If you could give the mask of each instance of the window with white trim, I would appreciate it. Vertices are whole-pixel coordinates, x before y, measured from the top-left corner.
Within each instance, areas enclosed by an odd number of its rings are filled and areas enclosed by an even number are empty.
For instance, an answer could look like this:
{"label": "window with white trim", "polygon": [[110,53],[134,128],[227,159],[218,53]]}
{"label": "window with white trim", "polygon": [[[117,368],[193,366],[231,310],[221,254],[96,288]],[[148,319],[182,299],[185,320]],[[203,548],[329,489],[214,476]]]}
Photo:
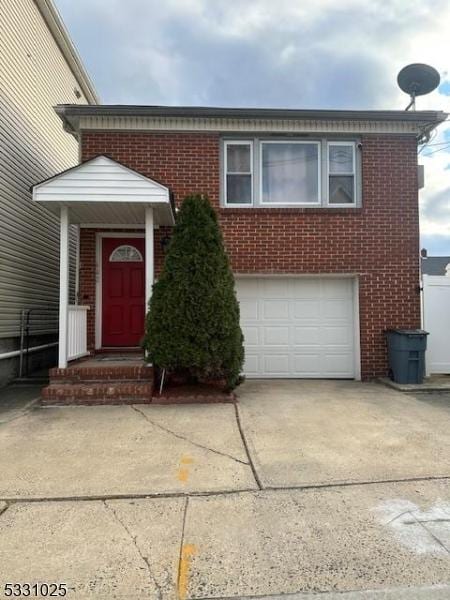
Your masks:
{"label": "window with white trim", "polygon": [[337,205],[346,206],[355,204],[355,144],[347,142],[328,142],[328,203],[331,205]]}
{"label": "window with white trim", "polygon": [[263,141],[260,146],[261,196],[261,204],[268,205],[274,205],[285,204],[289,205],[308,204],[320,204],[320,148],[318,142],[288,141],[284,142],[274,141]]}
{"label": "window with white trim", "polygon": [[247,206],[252,204],[253,198],[253,143],[249,141],[227,141],[225,145],[225,202],[229,205],[240,205]]}
{"label": "window with white trim", "polygon": [[223,206],[248,208],[255,207],[343,207],[351,208],[361,205],[361,194],[360,159],[357,153],[357,140],[330,139],[320,137],[316,139],[295,139],[291,137],[278,138],[224,139],[223,144],[222,200]]}

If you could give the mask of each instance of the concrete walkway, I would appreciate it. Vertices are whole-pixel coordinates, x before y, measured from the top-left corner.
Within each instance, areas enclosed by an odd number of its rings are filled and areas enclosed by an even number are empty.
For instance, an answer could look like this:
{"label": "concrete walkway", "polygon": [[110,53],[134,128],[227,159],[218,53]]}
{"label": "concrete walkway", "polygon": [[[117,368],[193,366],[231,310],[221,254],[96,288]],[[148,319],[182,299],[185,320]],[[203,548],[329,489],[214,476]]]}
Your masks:
{"label": "concrete walkway", "polygon": [[351,382],[248,382],[239,389],[239,410],[230,405],[40,408],[31,403],[33,393],[16,391],[16,401],[0,402],[0,599],[5,582],[63,582],[71,589],[66,598],[185,600],[237,598],[289,598],[293,600],[428,599],[450,599],[450,396],[406,395],[380,385]]}

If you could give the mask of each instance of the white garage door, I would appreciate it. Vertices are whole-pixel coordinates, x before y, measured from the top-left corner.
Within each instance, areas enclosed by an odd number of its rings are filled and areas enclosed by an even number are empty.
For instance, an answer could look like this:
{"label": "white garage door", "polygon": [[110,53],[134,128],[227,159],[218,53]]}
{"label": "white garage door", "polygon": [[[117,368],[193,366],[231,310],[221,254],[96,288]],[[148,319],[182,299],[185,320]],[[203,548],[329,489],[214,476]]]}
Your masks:
{"label": "white garage door", "polygon": [[236,289],[241,311],[241,326],[244,334],[246,354],[244,372],[249,378],[355,378],[354,283],[352,279],[275,277],[245,278],[237,277]]}

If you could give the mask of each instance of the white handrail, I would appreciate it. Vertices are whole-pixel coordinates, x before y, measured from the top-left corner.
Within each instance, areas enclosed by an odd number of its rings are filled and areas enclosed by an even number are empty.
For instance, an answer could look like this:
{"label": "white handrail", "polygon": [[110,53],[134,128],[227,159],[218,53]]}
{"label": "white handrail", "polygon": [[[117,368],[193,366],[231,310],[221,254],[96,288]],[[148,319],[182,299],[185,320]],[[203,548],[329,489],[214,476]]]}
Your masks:
{"label": "white handrail", "polygon": [[68,308],[68,360],[74,360],[88,354],[87,347],[87,312],[90,306],[70,305]]}

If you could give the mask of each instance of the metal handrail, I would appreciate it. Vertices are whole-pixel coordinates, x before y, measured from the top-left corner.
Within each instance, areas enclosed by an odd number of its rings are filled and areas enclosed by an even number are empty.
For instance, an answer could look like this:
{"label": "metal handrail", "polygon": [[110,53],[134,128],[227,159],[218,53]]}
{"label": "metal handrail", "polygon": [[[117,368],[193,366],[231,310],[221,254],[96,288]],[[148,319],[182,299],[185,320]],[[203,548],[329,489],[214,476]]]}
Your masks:
{"label": "metal handrail", "polygon": [[[30,339],[32,336],[56,333],[58,332],[58,309],[33,308],[28,309],[22,309],[21,313],[20,332],[19,368],[19,376],[22,377],[24,372],[24,357],[25,359],[25,371],[27,377],[29,373],[29,354],[34,351],[34,348],[30,348]],[[55,320],[55,327],[50,329],[47,327],[43,329],[35,326],[34,319],[38,319],[38,323],[44,319],[47,323]],[[57,344],[57,342],[51,344],[52,346]],[[43,348],[48,345],[42,345]]]}

